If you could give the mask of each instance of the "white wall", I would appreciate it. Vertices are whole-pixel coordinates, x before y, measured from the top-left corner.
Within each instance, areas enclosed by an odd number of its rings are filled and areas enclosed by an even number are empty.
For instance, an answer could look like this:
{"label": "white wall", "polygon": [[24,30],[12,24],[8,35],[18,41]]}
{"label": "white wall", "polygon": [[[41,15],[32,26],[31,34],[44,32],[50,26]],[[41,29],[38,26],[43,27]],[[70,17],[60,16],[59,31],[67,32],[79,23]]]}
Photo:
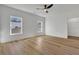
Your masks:
{"label": "white wall", "polygon": [[[0,43],[1,41],[1,16],[0,18]],[[1,10],[0,9],[0,11],[1,11]]]}
{"label": "white wall", "polygon": [[0,43],[1,41],[1,19],[2,11],[1,13],[2,9],[1,11],[1,5],[0,8]]}
{"label": "white wall", "polygon": [[[43,26],[45,21],[44,18],[45,17],[41,17],[30,13],[21,11],[16,9],[11,8],[1,5],[2,12],[1,10],[2,13],[1,18],[2,16],[1,21],[1,30],[2,28],[1,33],[2,37],[1,42],[5,42],[12,41],[25,38],[38,35],[38,34],[37,31],[38,33],[37,27],[37,23],[38,21],[42,21],[43,22]],[[10,16],[13,16],[11,15],[15,16],[19,16],[23,18],[23,34],[17,35],[10,35]],[[44,35],[45,33],[44,29],[45,25],[43,28],[43,32],[39,33],[39,35]]]}
{"label": "white wall", "polygon": [[[71,25],[72,24],[68,25],[68,20],[74,18],[79,18],[79,4],[55,4],[49,11],[48,15],[47,13],[46,24],[46,34],[48,35],[60,37],[66,38],[68,35],[73,35],[73,32],[75,36],[79,36],[79,24],[77,20],[77,23],[74,23]],[[69,27],[68,28],[68,26],[69,26]],[[71,26],[73,27],[70,27]],[[75,28],[75,29],[74,30],[74,28]],[[72,31],[72,29],[73,29],[73,30]],[[69,31],[68,32],[68,30],[69,30]]]}
{"label": "white wall", "polygon": [[63,12],[59,9],[62,8],[62,5],[54,5],[51,9],[47,15],[46,20],[46,34],[49,35],[58,37],[67,38],[67,21],[65,17],[64,12]]}
{"label": "white wall", "polygon": [[79,37],[79,4],[75,4],[77,5],[69,5],[68,9],[69,7],[69,11],[66,12],[66,16],[68,21],[67,25],[68,24],[67,30],[68,28],[68,36],[75,36]]}

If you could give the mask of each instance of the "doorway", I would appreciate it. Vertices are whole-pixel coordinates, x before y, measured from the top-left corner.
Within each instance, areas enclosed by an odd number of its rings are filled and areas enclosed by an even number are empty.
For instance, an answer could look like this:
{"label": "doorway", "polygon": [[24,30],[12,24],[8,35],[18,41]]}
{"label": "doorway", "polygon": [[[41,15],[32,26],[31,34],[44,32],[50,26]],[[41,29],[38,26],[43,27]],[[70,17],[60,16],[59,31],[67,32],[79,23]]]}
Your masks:
{"label": "doorway", "polygon": [[76,39],[74,38],[79,39],[79,18],[72,18],[68,20],[68,38],[71,38]]}

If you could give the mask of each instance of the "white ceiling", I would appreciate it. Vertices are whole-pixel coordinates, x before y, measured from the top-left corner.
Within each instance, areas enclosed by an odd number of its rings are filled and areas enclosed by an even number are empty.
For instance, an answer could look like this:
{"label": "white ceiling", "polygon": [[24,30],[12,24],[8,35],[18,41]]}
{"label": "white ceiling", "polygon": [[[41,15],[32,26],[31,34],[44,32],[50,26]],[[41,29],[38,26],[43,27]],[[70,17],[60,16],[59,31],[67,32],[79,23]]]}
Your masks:
{"label": "white ceiling", "polygon": [[46,13],[42,10],[37,10],[37,8],[44,8],[43,4],[5,4],[6,6],[18,9],[24,11],[32,13],[40,16],[45,17],[46,15]]}
{"label": "white ceiling", "polygon": [[[35,8],[43,8],[44,7],[43,4],[4,4],[7,6],[18,9],[24,11],[32,13],[43,17],[46,17],[46,13],[42,10],[38,10]],[[49,9],[49,13],[55,13],[53,12],[60,13],[58,12],[62,13],[65,13],[73,11],[74,12],[79,10],[79,4],[54,4],[54,6],[53,7]]]}

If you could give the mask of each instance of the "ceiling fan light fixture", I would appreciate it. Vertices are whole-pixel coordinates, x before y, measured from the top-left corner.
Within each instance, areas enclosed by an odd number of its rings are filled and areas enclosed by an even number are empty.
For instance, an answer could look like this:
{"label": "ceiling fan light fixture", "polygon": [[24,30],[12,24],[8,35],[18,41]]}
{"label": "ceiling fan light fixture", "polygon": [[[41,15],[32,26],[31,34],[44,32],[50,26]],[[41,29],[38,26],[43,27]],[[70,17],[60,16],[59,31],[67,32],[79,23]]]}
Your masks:
{"label": "ceiling fan light fixture", "polygon": [[45,13],[47,10],[48,9],[44,9]]}
{"label": "ceiling fan light fixture", "polygon": [[48,13],[48,10],[46,9],[44,9],[44,12]]}
{"label": "ceiling fan light fixture", "polygon": [[49,12],[48,9],[50,9],[53,5],[54,4],[46,5],[45,3],[44,8],[38,8],[39,11],[39,9],[42,10],[47,13]]}

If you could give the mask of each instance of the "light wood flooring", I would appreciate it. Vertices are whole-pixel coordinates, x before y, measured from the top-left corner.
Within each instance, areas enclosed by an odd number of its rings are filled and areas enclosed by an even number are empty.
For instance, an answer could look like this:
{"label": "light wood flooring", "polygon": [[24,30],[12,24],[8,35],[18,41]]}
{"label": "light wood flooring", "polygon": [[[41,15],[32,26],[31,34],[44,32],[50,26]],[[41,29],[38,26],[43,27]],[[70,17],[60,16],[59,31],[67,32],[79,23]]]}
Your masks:
{"label": "light wood flooring", "polygon": [[0,45],[0,54],[3,55],[75,55],[79,54],[79,42],[78,38],[77,40],[72,38],[71,40],[71,38],[67,39],[54,37],[50,36],[39,36],[37,37],[27,38],[22,40],[13,42],[5,43]]}

